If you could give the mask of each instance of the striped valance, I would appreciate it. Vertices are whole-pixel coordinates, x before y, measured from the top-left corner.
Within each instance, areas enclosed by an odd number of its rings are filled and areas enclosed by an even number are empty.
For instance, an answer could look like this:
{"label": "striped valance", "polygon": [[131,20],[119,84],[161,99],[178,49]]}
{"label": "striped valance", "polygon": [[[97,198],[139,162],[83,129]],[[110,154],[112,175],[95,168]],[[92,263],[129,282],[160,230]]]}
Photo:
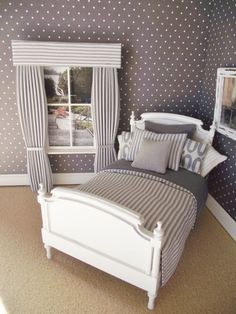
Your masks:
{"label": "striped valance", "polygon": [[104,67],[108,67],[121,68],[121,43],[82,43],[60,42],[53,42],[12,40],[13,65],[36,65],[45,66],[49,65],[62,66]]}

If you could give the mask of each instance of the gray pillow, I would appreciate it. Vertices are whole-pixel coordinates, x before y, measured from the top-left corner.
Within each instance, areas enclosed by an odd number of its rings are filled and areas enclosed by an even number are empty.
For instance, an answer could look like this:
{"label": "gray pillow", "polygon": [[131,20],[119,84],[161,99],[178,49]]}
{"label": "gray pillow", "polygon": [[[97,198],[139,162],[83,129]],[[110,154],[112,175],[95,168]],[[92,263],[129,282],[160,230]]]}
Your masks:
{"label": "gray pillow", "polygon": [[195,140],[187,139],[184,146],[182,154],[181,164],[181,168],[182,167],[190,171],[200,174],[202,165],[202,163],[206,155],[208,146],[207,144],[194,141]]}
{"label": "gray pillow", "polygon": [[156,123],[149,121],[145,121],[145,129],[156,133],[168,133],[175,134],[186,133],[188,138],[192,138],[193,135],[196,129],[196,125],[192,124],[184,124],[168,125],[157,123]]}
{"label": "gray pillow", "polygon": [[163,141],[171,141],[171,145],[170,156],[169,160],[168,167],[169,168],[176,171],[178,170],[181,158],[183,148],[186,140],[187,134],[160,134],[136,128],[134,132],[130,149],[128,154],[127,159],[133,161],[140,148],[141,143],[143,138],[150,139],[148,140]]}
{"label": "gray pillow", "polygon": [[159,141],[149,140],[145,138],[143,138],[141,144],[140,149],[131,165],[131,166],[142,169],[149,170],[164,174],[166,171],[169,159],[171,146],[171,141]]}

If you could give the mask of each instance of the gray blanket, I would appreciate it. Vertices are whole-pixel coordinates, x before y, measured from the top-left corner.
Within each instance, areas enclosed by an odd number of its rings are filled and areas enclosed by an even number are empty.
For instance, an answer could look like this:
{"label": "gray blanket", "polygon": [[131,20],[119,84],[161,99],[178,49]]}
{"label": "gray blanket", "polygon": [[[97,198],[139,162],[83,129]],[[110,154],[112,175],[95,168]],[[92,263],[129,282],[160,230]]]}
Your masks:
{"label": "gray blanket", "polygon": [[115,169],[130,170],[150,174],[167,180],[183,187],[192,192],[195,197],[197,201],[197,219],[203,208],[204,208],[208,194],[207,182],[206,179],[197,174],[181,168],[180,167],[178,171],[174,171],[169,169],[168,168],[165,174],[161,174],[151,171],[135,168],[131,166],[132,162],[122,159],[121,159],[106,167],[105,169]]}

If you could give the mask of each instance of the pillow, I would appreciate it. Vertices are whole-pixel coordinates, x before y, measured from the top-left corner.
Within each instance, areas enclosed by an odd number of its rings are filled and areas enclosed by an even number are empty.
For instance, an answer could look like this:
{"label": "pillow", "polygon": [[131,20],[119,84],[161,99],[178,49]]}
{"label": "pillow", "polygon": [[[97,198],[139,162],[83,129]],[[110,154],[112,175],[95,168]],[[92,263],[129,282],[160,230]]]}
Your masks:
{"label": "pillow", "polygon": [[145,138],[143,138],[140,147],[140,149],[131,165],[132,166],[138,168],[155,171],[164,174],[166,171],[167,166],[169,159],[171,145],[171,141],[157,141],[149,140]]}
{"label": "pillow", "polygon": [[203,161],[201,170],[200,174],[204,177],[207,176],[212,169],[227,159],[227,157],[219,153],[210,145],[209,144],[206,155]]}
{"label": "pillow", "polygon": [[156,133],[168,133],[172,134],[187,133],[187,137],[190,138],[192,138],[193,134],[194,133],[196,129],[196,125],[192,124],[183,124],[169,125],[157,123],[149,121],[145,121],[145,129]]}
{"label": "pillow", "polygon": [[207,151],[207,144],[199,142],[189,139],[187,139],[183,149],[181,163],[181,167],[182,167],[188,170],[199,174],[201,169],[201,167],[203,160],[206,155]]}
{"label": "pillow", "polygon": [[118,136],[119,148],[118,155],[117,159],[127,159],[129,152],[132,140],[132,135],[134,134],[130,132],[126,132],[124,131],[119,135]]}
{"label": "pillow", "polygon": [[128,160],[134,160],[135,157],[140,148],[140,145],[143,138],[144,137],[151,140],[160,141],[170,141],[172,142],[170,152],[170,156],[168,164],[168,168],[170,168],[176,171],[178,170],[181,157],[183,148],[187,135],[188,134],[159,134],[145,130],[135,129],[130,149],[128,156]]}

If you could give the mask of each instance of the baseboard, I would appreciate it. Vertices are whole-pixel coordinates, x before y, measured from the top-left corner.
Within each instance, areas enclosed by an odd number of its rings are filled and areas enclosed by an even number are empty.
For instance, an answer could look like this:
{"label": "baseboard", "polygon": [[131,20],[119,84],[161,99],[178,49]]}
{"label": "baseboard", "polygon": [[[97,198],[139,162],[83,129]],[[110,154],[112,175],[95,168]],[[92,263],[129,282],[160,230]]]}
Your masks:
{"label": "baseboard", "polygon": [[29,182],[27,174],[6,174],[8,175],[3,174],[5,175],[0,175],[0,186],[20,186],[29,185]]}
{"label": "baseboard", "polygon": [[209,194],[208,193],[208,198],[206,204],[207,207],[210,211],[216,218],[224,228],[235,241],[236,241],[236,222],[213,197]]}
{"label": "baseboard", "polygon": [[[94,173],[54,173],[53,176],[53,181],[55,185],[68,184],[82,184],[86,182],[94,176]],[[29,185],[29,180],[27,174],[10,174],[8,175],[0,175],[0,186],[22,186]]]}

